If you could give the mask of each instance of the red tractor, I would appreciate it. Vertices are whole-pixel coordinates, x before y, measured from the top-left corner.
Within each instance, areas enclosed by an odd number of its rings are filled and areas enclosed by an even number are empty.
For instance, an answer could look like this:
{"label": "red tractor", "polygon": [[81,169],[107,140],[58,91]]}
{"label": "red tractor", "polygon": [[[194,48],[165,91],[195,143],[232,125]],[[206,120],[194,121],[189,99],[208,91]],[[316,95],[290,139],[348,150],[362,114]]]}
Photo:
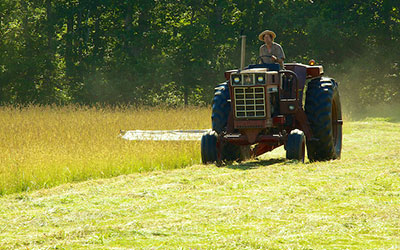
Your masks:
{"label": "red tractor", "polygon": [[[306,145],[309,161],[315,161],[335,159],[340,158],[342,143],[342,114],[337,82],[333,78],[323,77],[323,66],[307,65],[296,63],[285,63],[285,69],[281,69],[280,64],[266,64],[262,63],[252,64],[244,68],[244,43],[242,39],[242,66],[240,70],[230,70],[225,72],[226,82],[219,84],[215,89],[215,93],[212,104],[212,132],[203,135],[201,142],[201,150],[202,160],[204,164],[216,162],[220,164],[227,161],[243,160],[261,155],[278,147],[284,145],[287,159],[294,159],[304,162]],[[305,104],[303,104],[303,94],[305,90]]]}

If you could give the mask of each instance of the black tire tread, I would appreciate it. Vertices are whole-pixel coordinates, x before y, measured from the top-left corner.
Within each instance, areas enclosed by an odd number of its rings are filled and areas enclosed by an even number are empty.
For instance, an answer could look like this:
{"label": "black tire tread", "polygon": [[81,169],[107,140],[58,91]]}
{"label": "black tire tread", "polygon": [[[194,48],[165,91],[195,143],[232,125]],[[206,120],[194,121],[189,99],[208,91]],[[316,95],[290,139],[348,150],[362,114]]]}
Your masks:
{"label": "black tire tread", "polygon": [[217,136],[214,131],[206,133],[202,136],[201,141],[201,151],[202,163],[204,164],[213,163],[217,161],[217,145],[216,147],[217,141]]}
{"label": "black tire tread", "polygon": [[[339,101],[338,87],[334,80],[329,78],[322,78],[311,81],[308,85],[306,95],[305,110],[313,135],[318,140],[307,141],[308,158],[313,161],[336,159],[340,157],[341,141],[340,139],[340,145],[334,145],[332,122],[332,108],[334,99],[338,106],[338,110],[341,120],[340,99]],[[339,152],[337,148],[340,148]]]}
{"label": "black tire tread", "polygon": [[212,103],[212,129],[218,133],[219,134],[224,131],[225,127],[226,127],[231,107],[230,102],[230,97],[228,84],[227,82],[219,84],[215,89],[215,92],[214,97]]}
{"label": "black tire tread", "polygon": [[286,158],[290,160],[296,160],[304,162],[304,158],[303,143],[305,143],[305,136],[303,131],[297,129],[293,129],[295,130],[292,130],[288,137],[287,143],[286,146]]}

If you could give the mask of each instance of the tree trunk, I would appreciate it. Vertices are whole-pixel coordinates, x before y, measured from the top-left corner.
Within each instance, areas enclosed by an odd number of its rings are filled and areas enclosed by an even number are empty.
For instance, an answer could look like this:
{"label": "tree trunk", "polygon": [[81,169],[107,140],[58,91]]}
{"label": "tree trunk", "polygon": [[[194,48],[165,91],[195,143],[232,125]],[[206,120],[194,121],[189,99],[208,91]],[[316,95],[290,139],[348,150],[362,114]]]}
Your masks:
{"label": "tree trunk", "polygon": [[52,97],[53,93],[52,82],[53,77],[52,76],[54,72],[54,67],[53,62],[55,53],[54,32],[55,34],[54,25],[54,17],[52,7],[51,0],[46,0],[45,2],[47,18],[46,19],[46,25],[47,45],[47,49],[45,53],[45,58],[46,62],[43,77],[42,90],[43,102],[47,103],[51,102]]}
{"label": "tree trunk", "polygon": [[125,28],[123,45],[125,50],[127,54],[131,56],[130,43],[131,37],[132,39],[133,26],[132,24],[133,6],[129,6],[129,3],[126,7],[126,11],[125,15],[124,26]]}
{"label": "tree trunk", "polygon": [[187,107],[188,105],[189,92],[189,88],[186,86],[184,86],[184,106]]}
{"label": "tree trunk", "polygon": [[74,16],[72,12],[69,12],[67,18],[67,27],[66,40],[65,38],[66,44],[65,60],[66,66],[66,75],[69,81],[73,78],[74,65],[73,58],[73,33]]}

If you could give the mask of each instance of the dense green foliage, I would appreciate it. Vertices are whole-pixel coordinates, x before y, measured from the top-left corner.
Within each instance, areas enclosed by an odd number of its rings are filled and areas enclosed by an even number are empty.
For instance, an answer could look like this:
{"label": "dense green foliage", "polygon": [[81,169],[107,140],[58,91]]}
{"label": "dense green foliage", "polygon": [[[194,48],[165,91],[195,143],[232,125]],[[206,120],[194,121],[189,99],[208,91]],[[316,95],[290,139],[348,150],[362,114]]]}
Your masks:
{"label": "dense green foliage", "polygon": [[288,61],[306,62],[312,58],[323,64],[329,73],[342,80],[344,92],[349,93],[348,98],[363,104],[383,102],[390,103],[400,99],[399,70],[400,56],[400,8],[397,0],[296,1],[202,0],[198,1],[144,0],[106,1],[82,0],[1,0],[0,5],[0,97],[1,103],[91,103],[95,102],[149,104],[196,104],[209,102],[215,84],[223,80],[223,72],[228,69],[237,68],[239,64],[240,32],[247,34],[247,64],[255,59],[260,43],[256,36],[266,28],[274,30],[278,34],[277,41],[284,47]]}

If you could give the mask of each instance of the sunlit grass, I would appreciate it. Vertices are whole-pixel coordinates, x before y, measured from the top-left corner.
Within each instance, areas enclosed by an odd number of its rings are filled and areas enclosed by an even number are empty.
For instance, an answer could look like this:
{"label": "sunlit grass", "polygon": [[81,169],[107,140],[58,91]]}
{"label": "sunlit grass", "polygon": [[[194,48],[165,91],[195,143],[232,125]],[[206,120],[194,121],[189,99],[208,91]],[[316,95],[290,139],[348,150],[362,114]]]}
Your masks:
{"label": "sunlit grass", "polygon": [[344,123],[343,151],[341,160],[307,163],[284,160],[285,152],[282,147],[264,155],[260,159],[218,167],[214,165],[195,165],[187,168],[139,173],[58,186],[54,188],[0,196],[0,249],[206,249],[400,249],[400,129],[400,123],[389,122],[381,118],[369,118],[361,121]]}
{"label": "sunlit grass", "polygon": [[78,181],[102,177],[109,177],[129,173],[153,170],[178,168],[200,162],[199,142],[160,142],[142,141],[138,142],[126,141],[118,137],[120,130],[141,129],[155,130],[160,129],[197,129],[210,127],[210,111],[206,108],[166,109],[155,108],[151,109],[119,108],[95,108],[71,106],[67,107],[46,107],[31,106],[23,108],[5,107],[0,108],[0,122],[2,126],[0,133],[0,194],[10,193],[53,186],[63,183]]}

